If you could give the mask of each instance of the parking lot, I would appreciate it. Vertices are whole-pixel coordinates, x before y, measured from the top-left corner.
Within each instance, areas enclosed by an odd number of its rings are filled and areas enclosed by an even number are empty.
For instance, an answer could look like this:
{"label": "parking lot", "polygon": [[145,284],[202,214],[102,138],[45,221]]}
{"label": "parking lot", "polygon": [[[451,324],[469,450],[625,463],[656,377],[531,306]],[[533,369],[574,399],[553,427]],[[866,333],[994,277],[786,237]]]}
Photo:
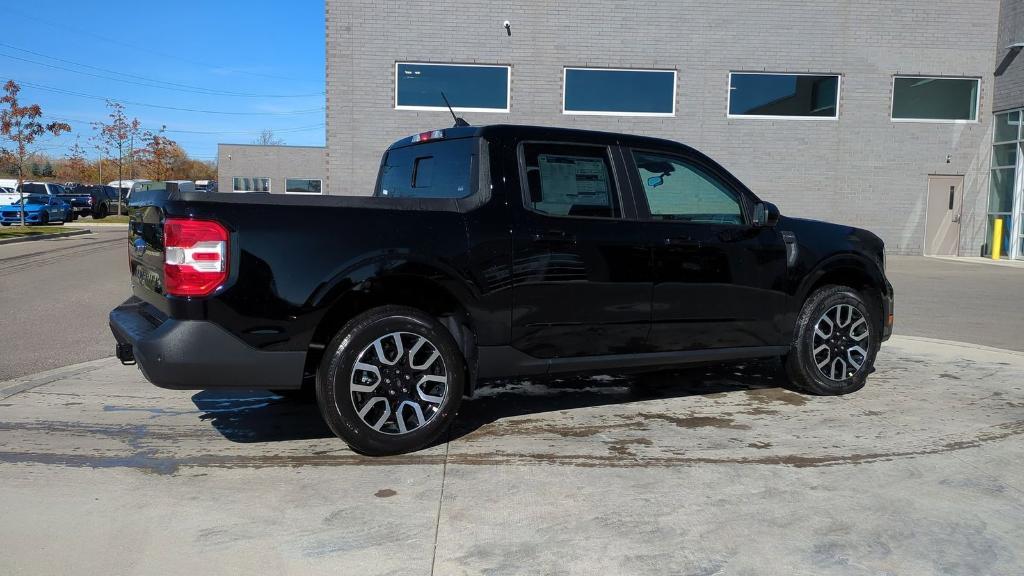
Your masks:
{"label": "parking lot", "polygon": [[[323,424],[315,406],[263,392],[173,392],[152,387],[137,370],[105,357],[113,343],[101,318],[127,291],[121,242],[85,247],[87,240],[68,239],[30,248],[0,247],[0,261],[24,267],[20,275],[0,275],[0,290],[28,306],[30,284],[54,275],[69,250],[84,252],[73,281],[50,283],[57,306],[38,306],[35,315],[0,325],[7,348],[0,392],[0,539],[0,564],[5,574],[361,573],[366,574],[1014,574],[1024,572],[1024,361],[1021,310],[991,309],[986,304],[1020,283],[1020,269],[915,258],[891,258],[889,271],[897,293],[897,335],[884,347],[866,388],[852,396],[825,398],[796,394],[775,379],[771,364],[712,367],[642,378],[608,377],[503,382],[465,403],[447,441],[416,454],[371,460],[352,453]],[[45,335],[31,323],[42,322],[57,351],[32,357]]]}

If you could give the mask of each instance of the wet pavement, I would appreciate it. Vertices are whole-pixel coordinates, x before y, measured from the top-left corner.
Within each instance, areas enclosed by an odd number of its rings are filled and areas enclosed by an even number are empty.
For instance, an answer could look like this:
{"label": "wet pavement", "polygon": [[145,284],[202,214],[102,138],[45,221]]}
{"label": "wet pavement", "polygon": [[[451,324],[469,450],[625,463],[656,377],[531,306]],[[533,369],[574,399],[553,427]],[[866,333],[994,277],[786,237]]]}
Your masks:
{"label": "wet pavement", "polygon": [[322,423],[315,405],[283,399],[269,392],[174,392],[151,387],[137,370],[107,358],[0,384],[0,565],[4,574],[294,573],[299,574],[1018,574],[1024,568],[1024,354],[897,336],[879,354],[878,369],[861,392],[837,399],[805,396],[780,386],[769,363],[705,368],[645,377],[604,377],[502,382],[465,403],[447,441],[412,455],[371,459],[351,453]]}

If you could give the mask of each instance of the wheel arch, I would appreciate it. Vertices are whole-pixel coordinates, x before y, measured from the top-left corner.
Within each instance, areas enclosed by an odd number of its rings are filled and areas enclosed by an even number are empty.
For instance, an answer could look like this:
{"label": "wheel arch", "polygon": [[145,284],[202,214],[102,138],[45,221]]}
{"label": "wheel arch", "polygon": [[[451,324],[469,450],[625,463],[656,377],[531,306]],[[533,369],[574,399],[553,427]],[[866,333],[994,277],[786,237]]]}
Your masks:
{"label": "wheel arch", "polygon": [[467,285],[466,280],[455,277],[452,272],[439,266],[413,261],[391,261],[386,264],[379,261],[350,270],[327,285],[333,288],[320,291],[322,295],[313,300],[312,307],[326,310],[317,323],[308,346],[304,372],[309,376],[316,373],[325,348],[337,332],[352,318],[370,309],[387,305],[407,306],[420,310],[436,319],[449,330],[463,355],[467,371],[467,393],[471,394],[475,386],[476,364],[476,328],[468,303],[472,297],[463,287]]}
{"label": "wheel arch", "polygon": [[820,263],[803,279],[797,292],[797,301],[801,308],[812,293],[820,288],[829,285],[845,286],[856,290],[869,300],[869,304],[876,315],[879,331],[884,323],[884,294],[886,283],[883,273],[876,263],[860,255],[851,253],[835,256]]}

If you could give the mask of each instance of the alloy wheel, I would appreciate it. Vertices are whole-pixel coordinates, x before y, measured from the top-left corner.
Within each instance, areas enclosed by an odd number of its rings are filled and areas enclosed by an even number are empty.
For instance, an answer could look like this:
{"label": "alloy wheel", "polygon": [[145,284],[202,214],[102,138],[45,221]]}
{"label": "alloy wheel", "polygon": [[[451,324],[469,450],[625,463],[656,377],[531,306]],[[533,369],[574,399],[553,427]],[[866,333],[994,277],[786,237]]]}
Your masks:
{"label": "alloy wheel", "polygon": [[834,381],[842,381],[855,375],[866,362],[871,343],[869,323],[859,309],[849,304],[836,304],[827,310],[815,323],[812,341],[812,355],[819,372],[825,377]]}
{"label": "alloy wheel", "polygon": [[393,332],[379,338],[361,351],[353,367],[350,377],[351,400],[358,415],[368,426],[384,434],[406,434],[422,427],[435,418],[448,393],[448,372],[443,358],[437,347],[424,336],[408,332]]}

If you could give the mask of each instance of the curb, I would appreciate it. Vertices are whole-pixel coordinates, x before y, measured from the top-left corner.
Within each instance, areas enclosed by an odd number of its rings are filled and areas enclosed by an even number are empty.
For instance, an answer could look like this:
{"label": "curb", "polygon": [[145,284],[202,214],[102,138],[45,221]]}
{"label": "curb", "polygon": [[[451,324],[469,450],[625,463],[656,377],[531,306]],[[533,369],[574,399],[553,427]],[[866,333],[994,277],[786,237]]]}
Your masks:
{"label": "curb", "polygon": [[6,399],[19,393],[72,376],[98,369],[111,361],[115,357],[108,357],[75,364],[29,375],[22,377],[0,382],[0,400]]}
{"label": "curb", "polygon": [[115,228],[127,228],[129,223],[113,223],[91,222],[87,223],[67,223],[64,225],[75,228],[86,227]]}
{"label": "curb", "polygon": [[959,348],[965,348],[994,353],[1007,354],[1024,358],[1024,352],[1014,350],[992,347],[979,344],[926,337],[897,334],[893,334],[892,339],[915,341],[925,343],[948,346]]}
{"label": "curb", "polygon": [[52,239],[68,237],[90,234],[91,230],[87,228],[72,231],[48,234],[43,234],[30,236],[0,239],[0,245]]}

